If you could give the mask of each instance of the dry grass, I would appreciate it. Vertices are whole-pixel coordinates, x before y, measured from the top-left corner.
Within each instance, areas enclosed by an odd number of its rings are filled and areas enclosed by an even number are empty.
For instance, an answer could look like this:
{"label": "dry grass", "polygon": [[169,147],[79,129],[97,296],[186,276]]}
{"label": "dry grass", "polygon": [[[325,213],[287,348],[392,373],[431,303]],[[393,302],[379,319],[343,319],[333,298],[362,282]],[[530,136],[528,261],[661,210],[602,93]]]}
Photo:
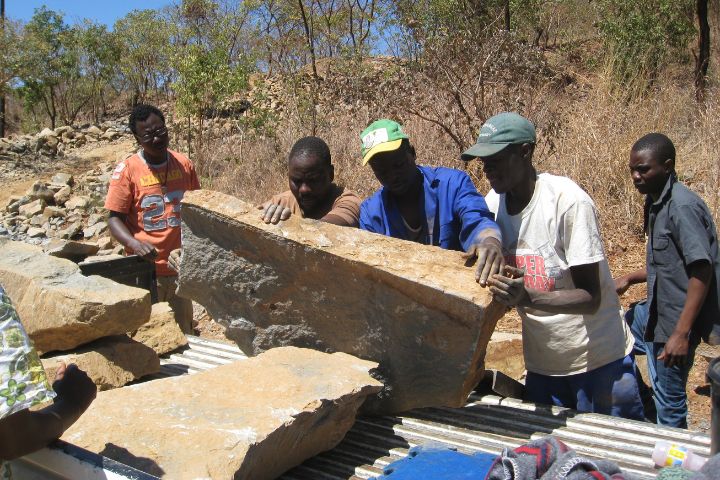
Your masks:
{"label": "dry grass", "polygon": [[[533,104],[532,111],[523,112],[537,122],[540,140],[534,157],[538,170],[570,177],[587,191],[597,203],[607,249],[620,263],[613,266],[621,271],[642,266],[642,252],[623,252],[642,249],[642,199],[632,185],[627,168],[630,147],[640,136],[652,131],[665,132],[674,142],[678,151],[677,167],[682,179],[705,199],[717,220],[720,212],[720,103],[711,92],[705,108],[697,108],[691,88],[671,84],[658,86],[652,94],[635,100],[628,100],[611,89],[605,76],[595,76],[573,90],[549,91]],[[273,136],[235,136],[209,141],[199,154],[193,155],[207,187],[225,192],[259,204],[274,194],[287,188],[286,171],[286,155],[295,140],[309,133],[308,120],[298,113],[300,109],[289,109],[289,113],[277,125]],[[379,187],[369,168],[360,166],[359,133],[372,119],[368,110],[337,109],[321,115],[317,135],[325,139],[330,147],[336,167],[336,180],[365,197]],[[461,169],[467,168],[481,193],[489,189],[476,161],[466,165],[458,159],[458,150],[437,126],[413,117],[399,118],[416,148],[420,164],[448,166]]]}

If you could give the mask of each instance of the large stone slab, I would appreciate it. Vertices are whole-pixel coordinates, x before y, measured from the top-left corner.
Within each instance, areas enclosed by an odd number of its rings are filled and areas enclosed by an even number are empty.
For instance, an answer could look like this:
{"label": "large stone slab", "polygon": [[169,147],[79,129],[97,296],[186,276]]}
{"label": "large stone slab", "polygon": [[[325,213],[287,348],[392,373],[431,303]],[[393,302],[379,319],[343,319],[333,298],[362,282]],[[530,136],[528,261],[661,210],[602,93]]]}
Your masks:
{"label": "large stone slab", "polygon": [[131,332],[131,337],[135,340],[149,347],[159,355],[163,355],[188,344],[187,338],[180,328],[175,319],[174,313],[167,302],[161,302],[153,305],[150,319],[135,332]]}
{"label": "large stone slab", "polygon": [[365,404],[366,411],[373,413],[392,413],[425,406],[461,406],[484,373],[483,361],[488,340],[505,308],[491,301],[490,293],[476,285],[472,268],[465,265],[460,253],[424,246],[353,229],[295,217],[278,225],[265,225],[254,207],[232,197],[212,191],[188,192],[183,203],[183,233],[184,249],[179,294],[205,306],[212,318],[227,327],[226,335],[250,356],[280,345],[292,345],[326,351],[341,351],[380,363],[377,375],[386,386],[380,396]]}
{"label": "large stone slab", "polygon": [[151,308],[149,291],[119,284],[111,280],[97,276],[86,277],[81,274],[78,265],[68,260],[45,255],[41,248],[23,243],[0,239],[0,281],[12,299],[27,331],[38,351],[68,350],[105,336],[122,334],[136,329],[149,319]]}
{"label": "large stone slab", "polygon": [[158,476],[170,479],[272,479],[307,459],[338,444],[354,423],[357,410],[366,397],[379,391],[382,386],[367,373],[377,365],[342,353],[328,354],[307,349],[286,347],[271,350],[259,356],[196,374],[148,382],[100,393],[87,412],[63,436],[64,440]]}
{"label": "large stone slab", "polygon": [[73,362],[90,377],[100,390],[106,390],[123,386],[134,380],[159,372],[160,368],[160,362],[157,353],[151,348],[124,335],[117,335],[100,339],[85,345],[71,352],[67,352],[42,359],[43,366],[50,378],[54,378],[60,361],[68,365]]}

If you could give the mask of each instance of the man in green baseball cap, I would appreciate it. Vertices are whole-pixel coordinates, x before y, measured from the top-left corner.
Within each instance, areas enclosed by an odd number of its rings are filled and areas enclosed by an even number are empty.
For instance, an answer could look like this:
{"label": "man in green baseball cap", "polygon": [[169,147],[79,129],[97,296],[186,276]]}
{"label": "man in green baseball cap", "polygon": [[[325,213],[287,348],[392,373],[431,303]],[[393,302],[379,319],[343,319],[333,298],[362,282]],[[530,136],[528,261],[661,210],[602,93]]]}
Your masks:
{"label": "man in green baseball cap", "polygon": [[489,277],[488,284],[495,300],[509,307],[516,307],[522,321],[525,364],[528,371],[525,388],[526,399],[538,403],[553,404],[583,411],[607,414],[643,420],[643,410],[634,373],[633,338],[620,313],[621,309],[603,247],[595,206],[591,198],[569,178],[536,173],[532,160],[536,140],[534,124],[518,114],[506,112],[492,117],[482,126],[477,143],[463,153],[461,158],[467,160],[479,157],[492,190],[485,198],[502,232],[503,253],[508,264],[502,273]]}
{"label": "man in green baseball cap", "polygon": [[478,192],[467,174],[457,170],[441,167],[434,168],[416,165],[415,151],[401,125],[391,120],[383,119],[371,123],[361,134],[362,164],[371,167],[382,188],[362,203],[360,210],[360,228],[372,232],[447,249],[464,251],[467,258],[478,257],[478,264],[483,266],[476,271],[476,280],[484,286],[489,276],[500,271],[504,265],[499,231],[483,198]]}
{"label": "man in green baseball cap", "polygon": [[510,145],[527,143],[533,145],[536,143],[536,134],[534,125],[528,120],[517,113],[511,112],[505,112],[490,118],[481,128],[476,144],[471,147],[461,155],[461,159],[466,161],[478,157],[487,157],[496,154],[505,148]]}
{"label": "man in green baseball cap", "polygon": [[361,153],[363,158],[362,165],[366,165],[375,154],[386,152],[391,152],[399,149],[403,139],[409,138],[404,132],[400,124],[391,120],[385,119],[381,119],[372,123],[361,133],[362,147]]}

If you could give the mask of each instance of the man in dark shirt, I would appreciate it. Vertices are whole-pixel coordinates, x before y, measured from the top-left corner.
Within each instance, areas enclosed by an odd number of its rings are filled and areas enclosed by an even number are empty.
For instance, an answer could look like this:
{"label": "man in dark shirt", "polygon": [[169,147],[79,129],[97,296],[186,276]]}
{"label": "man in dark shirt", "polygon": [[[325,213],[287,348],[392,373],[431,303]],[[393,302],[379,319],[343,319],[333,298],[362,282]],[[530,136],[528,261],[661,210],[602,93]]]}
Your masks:
{"label": "man in dark shirt", "polygon": [[638,140],[632,148],[629,165],[633,182],[639,192],[646,195],[645,210],[645,230],[647,235],[646,268],[615,279],[616,289],[622,295],[631,284],[647,282],[647,299],[632,306],[625,316],[636,339],[635,348],[639,353],[646,353],[650,379],[654,392],[658,424],[687,429],[686,385],[689,371],[693,363],[695,349],[701,338],[707,339],[712,329],[714,319],[720,315],[718,300],[720,293],[717,279],[720,271],[716,228],[708,208],[701,198],[678,181],[675,172],[675,149],[670,139],[660,133],[651,133]]}

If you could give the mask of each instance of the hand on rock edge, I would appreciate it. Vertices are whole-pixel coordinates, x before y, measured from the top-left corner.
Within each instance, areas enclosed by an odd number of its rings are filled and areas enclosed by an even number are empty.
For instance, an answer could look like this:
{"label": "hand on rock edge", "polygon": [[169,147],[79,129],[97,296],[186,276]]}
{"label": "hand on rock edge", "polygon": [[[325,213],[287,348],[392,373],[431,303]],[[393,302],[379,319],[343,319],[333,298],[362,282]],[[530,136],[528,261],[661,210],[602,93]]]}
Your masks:
{"label": "hand on rock edge", "polygon": [[181,249],[175,249],[170,252],[168,259],[168,267],[179,274],[182,260],[182,253]]}
{"label": "hand on rock edge", "polygon": [[262,210],[260,218],[267,224],[271,223],[274,224],[287,220],[291,215],[291,210],[289,207],[285,207],[281,205],[270,202],[266,202],[265,204],[258,206],[258,210]]}

